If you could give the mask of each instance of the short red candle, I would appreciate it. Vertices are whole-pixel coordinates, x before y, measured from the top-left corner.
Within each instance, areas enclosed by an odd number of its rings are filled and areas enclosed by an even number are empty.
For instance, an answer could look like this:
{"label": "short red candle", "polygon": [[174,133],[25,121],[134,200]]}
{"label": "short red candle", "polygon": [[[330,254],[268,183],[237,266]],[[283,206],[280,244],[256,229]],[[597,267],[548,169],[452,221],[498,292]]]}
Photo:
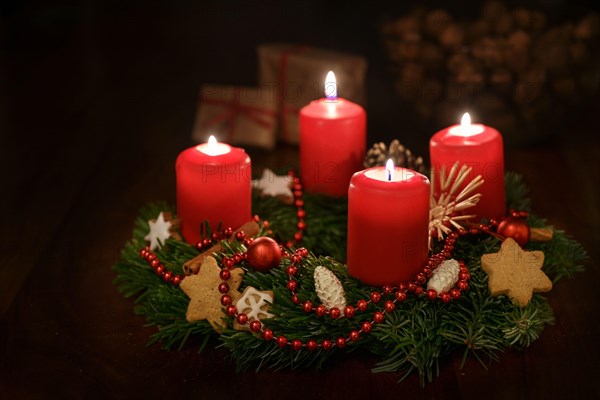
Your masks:
{"label": "short red candle", "polygon": [[176,162],[177,198],[178,215],[182,222],[182,234],[190,244],[195,244],[199,241],[202,224],[207,221],[214,232],[221,223],[221,229],[228,227],[236,229],[251,219],[251,162],[250,158],[243,149],[232,147],[226,144],[216,142],[203,144],[189,148],[180,153]]}
{"label": "short red candle", "polygon": [[[472,174],[471,179],[480,174],[484,180],[484,184],[478,189],[482,196],[477,205],[466,210],[465,213],[476,215],[476,219],[487,218],[499,218],[505,215],[505,192],[504,171],[503,140],[501,134],[494,128],[480,124],[471,124],[468,113],[463,116],[463,120],[460,125],[453,125],[434,134],[430,141],[430,155],[432,168],[440,172],[444,165],[447,173],[455,162],[472,167]],[[436,194],[439,190],[439,179],[437,179],[435,188]]]}
{"label": "short red candle", "polygon": [[428,254],[428,232],[430,184],[428,178],[414,171],[398,167],[394,168],[393,177],[389,181],[385,167],[375,167],[353,174],[348,191],[348,218],[347,265],[349,273],[363,282],[372,286],[394,285],[414,279],[416,274],[424,267]]}
{"label": "short red candle", "polygon": [[333,74],[327,76],[326,90],[333,86],[334,93],[327,93],[328,97],[311,102],[300,110],[299,122],[300,132],[300,168],[305,190],[315,193],[322,193],[334,196],[346,196],[350,180],[353,174],[362,169],[366,148],[366,113],[361,106],[337,96]]}

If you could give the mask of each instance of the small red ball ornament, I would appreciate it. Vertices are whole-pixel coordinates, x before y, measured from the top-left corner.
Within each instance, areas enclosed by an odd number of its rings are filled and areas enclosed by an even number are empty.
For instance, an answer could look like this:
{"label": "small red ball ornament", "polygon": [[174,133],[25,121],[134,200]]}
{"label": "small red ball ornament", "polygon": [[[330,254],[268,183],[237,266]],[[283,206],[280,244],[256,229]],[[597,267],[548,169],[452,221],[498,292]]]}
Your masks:
{"label": "small red ball ornament", "polygon": [[256,320],[252,320],[254,321],[250,322],[250,328],[252,332],[259,332],[261,328],[262,325],[260,321]]}
{"label": "small red ball ornament", "polygon": [[352,318],[355,314],[355,308],[352,306],[346,306],[344,309],[344,315],[348,318]]}
{"label": "small red ball ornament", "polygon": [[333,307],[329,310],[330,316],[332,319],[336,319],[340,318],[341,314],[341,313],[340,309],[336,307]]}
{"label": "small red ball ornament", "polygon": [[405,291],[399,291],[397,292],[396,293],[396,299],[400,302],[406,301],[407,295]]}
{"label": "small red ball ornament", "polygon": [[274,338],[274,334],[272,330],[270,329],[265,329],[262,333],[261,335],[264,340],[269,341],[273,339]]}
{"label": "small red ball ornament", "polygon": [[502,236],[507,238],[509,237],[515,240],[520,246],[524,246],[529,242],[530,236],[530,228],[527,222],[522,218],[512,217],[508,217],[499,223],[497,230],[497,233]]}
{"label": "small red ball ornament", "polygon": [[372,329],[372,325],[371,322],[366,321],[364,322],[363,322],[361,327],[362,331],[366,333],[370,333]]}
{"label": "small red ball ornament", "polygon": [[302,342],[298,339],[294,339],[291,343],[292,348],[293,350],[298,351],[302,348]]}
{"label": "small red ball ornament", "polygon": [[288,339],[283,336],[278,336],[276,340],[278,346],[281,348],[285,347],[288,343]]}
{"label": "small red ball ornament", "polygon": [[247,262],[255,269],[262,272],[265,272],[278,265],[282,257],[282,250],[275,240],[268,237],[259,237],[252,242],[248,248],[247,255]]}
{"label": "small red ball ornament", "polygon": [[327,309],[324,305],[320,304],[322,305],[317,306],[315,310],[315,313],[319,316],[323,316],[327,313]]}
{"label": "small red ball ornament", "polygon": [[367,308],[368,303],[364,300],[362,299],[357,302],[357,307],[359,311],[365,311]]}

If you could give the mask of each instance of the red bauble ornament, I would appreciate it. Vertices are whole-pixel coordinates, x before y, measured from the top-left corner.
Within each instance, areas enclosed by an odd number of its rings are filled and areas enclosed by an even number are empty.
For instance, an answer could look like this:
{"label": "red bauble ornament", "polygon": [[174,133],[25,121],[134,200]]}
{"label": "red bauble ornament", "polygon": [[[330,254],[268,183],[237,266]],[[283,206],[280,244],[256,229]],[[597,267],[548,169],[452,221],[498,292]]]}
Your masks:
{"label": "red bauble ornament", "polygon": [[498,234],[506,238],[510,237],[516,241],[520,246],[524,246],[529,242],[530,236],[530,228],[528,224],[525,219],[514,217],[508,217],[499,223],[497,230]]}
{"label": "red bauble ornament", "polygon": [[247,255],[247,262],[255,269],[262,272],[265,272],[278,265],[282,257],[282,250],[275,240],[267,237],[261,237],[255,239],[248,248]]}

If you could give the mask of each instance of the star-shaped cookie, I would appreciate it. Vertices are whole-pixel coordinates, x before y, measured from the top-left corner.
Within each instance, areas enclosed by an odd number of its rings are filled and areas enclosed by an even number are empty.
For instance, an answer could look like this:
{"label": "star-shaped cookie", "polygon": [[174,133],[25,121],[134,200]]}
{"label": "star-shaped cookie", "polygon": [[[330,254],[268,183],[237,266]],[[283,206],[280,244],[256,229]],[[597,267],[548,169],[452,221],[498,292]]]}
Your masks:
{"label": "star-shaped cookie", "polygon": [[180,238],[175,229],[179,226],[180,220],[172,218],[171,212],[160,212],[156,220],[149,220],[148,223],[150,231],[143,239],[150,242],[150,249],[154,250],[161,247],[169,237],[173,236],[178,239]]}
{"label": "star-shaped cookie", "polygon": [[552,287],[552,282],[541,270],[544,260],[544,255],[542,251],[525,251],[511,238],[507,238],[502,244],[498,253],[484,254],[481,258],[482,269],[489,274],[488,286],[492,295],[507,295],[515,303],[524,308],[529,302],[534,292],[548,292]]}
{"label": "star-shaped cookie", "polygon": [[[201,320],[206,319],[218,333],[226,326],[222,319],[225,315],[222,309],[221,298],[223,294],[219,292],[218,287],[221,282],[220,273],[220,269],[214,257],[206,257],[203,262],[197,274],[188,276],[180,282],[180,287],[190,299],[185,319],[189,322],[195,322]],[[227,294],[231,296],[234,305],[241,296],[241,293],[237,290],[242,282],[243,269],[239,268],[235,268],[231,270],[231,277],[227,282],[230,288]]]}
{"label": "star-shaped cookie", "polygon": [[[260,321],[265,318],[271,318],[275,316],[269,312],[274,300],[274,295],[273,291],[263,291],[259,290],[249,285],[244,291],[239,299],[235,304],[238,311],[247,315],[249,322],[256,320]],[[242,325],[235,320],[233,325],[234,329],[250,331],[249,323]]]}
{"label": "star-shaped cookie", "polygon": [[278,197],[283,202],[290,205],[293,200],[293,194],[291,190],[292,178],[286,175],[281,176],[267,168],[265,168],[260,179],[252,181],[252,187],[259,190],[263,196]]}

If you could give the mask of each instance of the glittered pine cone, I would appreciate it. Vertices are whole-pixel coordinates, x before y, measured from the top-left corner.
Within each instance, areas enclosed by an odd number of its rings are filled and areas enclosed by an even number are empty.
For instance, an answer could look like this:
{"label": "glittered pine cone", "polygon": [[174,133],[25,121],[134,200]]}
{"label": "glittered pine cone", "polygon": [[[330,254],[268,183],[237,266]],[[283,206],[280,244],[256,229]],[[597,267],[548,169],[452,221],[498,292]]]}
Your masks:
{"label": "glittered pine cone", "polygon": [[422,157],[419,156],[415,157],[410,150],[405,147],[395,138],[388,147],[384,142],[375,143],[368,151],[365,158],[364,165],[367,168],[378,166],[384,166],[389,158],[393,160],[395,166],[407,168],[421,173],[425,173],[425,168]]}

